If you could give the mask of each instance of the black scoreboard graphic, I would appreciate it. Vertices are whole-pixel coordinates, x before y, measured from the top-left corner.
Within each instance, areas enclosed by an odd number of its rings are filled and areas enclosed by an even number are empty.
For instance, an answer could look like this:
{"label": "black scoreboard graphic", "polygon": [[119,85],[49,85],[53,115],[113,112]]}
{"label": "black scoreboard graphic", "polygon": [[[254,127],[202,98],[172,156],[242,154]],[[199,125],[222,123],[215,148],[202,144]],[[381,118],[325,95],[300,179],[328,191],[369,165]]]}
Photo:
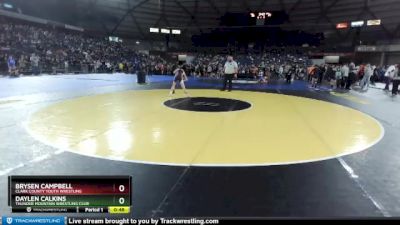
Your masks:
{"label": "black scoreboard graphic", "polygon": [[8,184],[9,189],[8,204],[12,208],[12,212],[33,213],[129,213],[132,203],[131,188],[132,178],[128,176],[36,176],[10,176]]}

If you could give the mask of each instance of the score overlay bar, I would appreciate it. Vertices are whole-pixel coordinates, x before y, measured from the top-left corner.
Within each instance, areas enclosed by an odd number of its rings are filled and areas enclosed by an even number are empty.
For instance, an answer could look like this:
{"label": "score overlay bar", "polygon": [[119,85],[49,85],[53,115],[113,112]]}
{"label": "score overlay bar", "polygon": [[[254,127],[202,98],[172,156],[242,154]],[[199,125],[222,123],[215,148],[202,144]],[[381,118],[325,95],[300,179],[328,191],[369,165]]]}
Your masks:
{"label": "score overlay bar", "polygon": [[132,204],[131,188],[132,178],[129,176],[10,176],[8,184],[9,190],[8,203],[14,212],[86,212],[106,213],[110,210],[103,210],[103,208],[107,209],[110,207],[130,207]]}

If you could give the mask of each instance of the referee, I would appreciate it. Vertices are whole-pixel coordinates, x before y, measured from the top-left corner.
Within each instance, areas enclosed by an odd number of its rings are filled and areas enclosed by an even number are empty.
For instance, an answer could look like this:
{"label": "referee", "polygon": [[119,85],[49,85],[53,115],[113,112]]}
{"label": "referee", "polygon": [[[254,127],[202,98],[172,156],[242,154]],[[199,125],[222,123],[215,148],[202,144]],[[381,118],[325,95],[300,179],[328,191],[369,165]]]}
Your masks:
{"label": "referee", "polygon": [[228,56],[227,59],[227,60],[224,66],[224,82],[223,89],[220,91],[225,91],[226,89],[227,83],[229,82],[228,92],[232,90],[232,81],[233,77],[237,78],[238,66],[238,64],[234,61],[232,56]]}

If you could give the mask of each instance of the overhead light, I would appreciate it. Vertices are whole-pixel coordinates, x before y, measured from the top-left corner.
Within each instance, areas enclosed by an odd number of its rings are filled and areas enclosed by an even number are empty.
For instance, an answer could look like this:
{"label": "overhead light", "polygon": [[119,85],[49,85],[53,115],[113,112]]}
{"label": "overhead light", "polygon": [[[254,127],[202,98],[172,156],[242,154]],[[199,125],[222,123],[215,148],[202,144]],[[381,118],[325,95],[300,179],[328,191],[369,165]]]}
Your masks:
{"label": "overhead light", "polygon": [[109,36],[109,41],[114,42],[120,42],[120,38],[115,36]]}
{"label": "overhead light", "polygon": [[181,34],[181,30],[177,29],[172,29],[172,34]]}
{"label": "overhead light", "polygon": [[348,23],[338,23],[337,25],[336,23],[336,28],[339,29],[344,29],[348,28]]}
{"label": "overhead light", "polygon": [[272,17],[272,13],[268,12],[259,12],[257,18],[258,19],[265,19],[271,17]]}
{"label": "overhead light", "polygon": [[257,17],[257,19],[265,19],[271,17],[272,17],[272,13],[270,12],[250,12],[250,17],[254,18]]}
{"label": "overhead light", "polygon": [[367,26],[376,26],[381,25],[381,20],[380,19],[376,19],[374,20],[367,20]]}
{"label": "overhead light", "polygon": [[162,28],[161,31],[161,33],[168,34],[170,34],[170,29],[168,29]]}
{"label": "overhead light", "polygon": [[153,33],[159,33],[159,28],[150,28],[150,32]]}
{"label": "overhead light", "polygon": [[351,27],[362,27],[364,25],[364,21],[355,21],[351,22]]}
{"label": "overhead light", "polygon": [[8,3],[5,3],[2,5],[6,8],[12,9],[13,7],[13,5]]}
{"label": "overhead light", "polygon": [[138,41],[136,41],[136,44],[140,44],[140,42]]}

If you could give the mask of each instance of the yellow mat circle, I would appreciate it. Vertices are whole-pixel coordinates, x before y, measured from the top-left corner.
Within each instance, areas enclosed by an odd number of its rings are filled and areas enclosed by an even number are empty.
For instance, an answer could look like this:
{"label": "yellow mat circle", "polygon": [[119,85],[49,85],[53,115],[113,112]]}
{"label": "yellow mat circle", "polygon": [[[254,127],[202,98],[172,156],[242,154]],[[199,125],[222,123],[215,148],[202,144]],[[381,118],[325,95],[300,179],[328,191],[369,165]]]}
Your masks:
{"label": "yellow mat circle", "polygon": [[[227,166],[247,166],[289,164],[315,161],[333,158],[365,150],[382,139],[384,131],[379,122],[362,112],[336,104],[300,97],[277,94],[244,91],[224,92],[213,90],[190,90],[192,96],[229,98],[250,102],[253,106],[246,110],[230,112],[193,112],[168,108],[163,103],[170,98],[167,90],[145,90],[143,91],[129,91],[83,97],[69,100],[49,106],[33,114],[27,124],[27,129],[33,136],[41,141],[57,148],[85,155],[116,160],[168,165]],[[173,98],[183,97],[180,91]]]}

